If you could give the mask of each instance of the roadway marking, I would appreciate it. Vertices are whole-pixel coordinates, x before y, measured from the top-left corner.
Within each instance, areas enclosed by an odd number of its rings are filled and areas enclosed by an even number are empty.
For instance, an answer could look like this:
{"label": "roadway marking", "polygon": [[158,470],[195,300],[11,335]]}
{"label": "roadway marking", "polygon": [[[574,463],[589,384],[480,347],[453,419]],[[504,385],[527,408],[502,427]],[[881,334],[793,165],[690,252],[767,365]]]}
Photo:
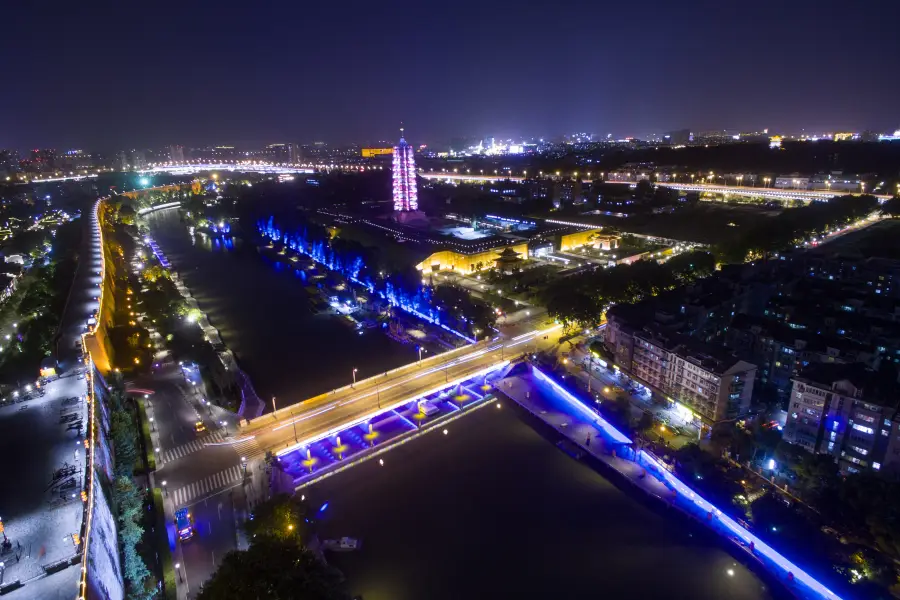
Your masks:
{"label": "roadway marking", "polygon": [[225,437],[226,433],[225,429],[219,429],[209,435],[198,438],[195,440],[169,450],[164,451],[161,455],[161,465],[201,450],[207,444],[217,442],[221,440]]}
{"label": "roadway marking", "polygon": [[193,500],[203,495],[218,491],[226,487],[241,481],[243,478],[243,471],[240,465],[236,465],[227,469],[178,489],[173,492],[173,501],[176,507],[180,507],[186,505]]}
{"label": "roadway marking", "polygon": [[249,462],[255,457],[263,454],[264,452],[255,437],[248,437],[234,442],[231,446],[237,454],[239,458],[247,458]]}

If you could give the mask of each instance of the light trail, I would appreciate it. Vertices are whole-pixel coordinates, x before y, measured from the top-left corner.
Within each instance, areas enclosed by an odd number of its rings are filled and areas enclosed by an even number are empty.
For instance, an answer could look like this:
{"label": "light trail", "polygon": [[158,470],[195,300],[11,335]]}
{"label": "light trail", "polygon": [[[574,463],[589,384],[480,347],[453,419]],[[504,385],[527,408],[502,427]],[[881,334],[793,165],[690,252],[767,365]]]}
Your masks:
{"label": "light trail", "polygon": [[370,420],[380,415],[394,410],[399,407],[416,401],[422,398],[476,378],[484,376],[509,364],[508,359],[474,373],[468,374],[455,380],[443,383],[436,387],[399,401],[333,427],[325,432],[312,436],[296,443],[276,453],[277,456],[283,456],[298,449],[329,437],[335,434]]}

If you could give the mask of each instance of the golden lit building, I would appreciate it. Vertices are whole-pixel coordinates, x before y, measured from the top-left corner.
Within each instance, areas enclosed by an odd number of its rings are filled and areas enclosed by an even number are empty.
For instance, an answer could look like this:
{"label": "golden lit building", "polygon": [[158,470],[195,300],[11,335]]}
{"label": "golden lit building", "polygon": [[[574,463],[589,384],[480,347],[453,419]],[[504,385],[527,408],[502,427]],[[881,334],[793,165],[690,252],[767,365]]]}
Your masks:
{"label": "golden lit building", "polygon": [[610,235],[603,235],[600,229],[586,229],[588,230],[577,231],[572,233],[564,234],[560,237],[560,251],[570,251],[586,245],[592,245],[599,248],[608,249],[617,247],[618,236]]}
{"label": "golden lit building", "polygon": [[424,273],[435,272],[445,270],[451,270],[461,273],[469,273],[492,268],[503,251],[509,248],[518,254],[520,258],[524,260],[528,258],[527,241],[511,245],[502,245],[485,250],[469,254],[453,250],[441,250],[433,253],[415,266]]}
{"label": "golden lit building", "polygon": [[372,158],[377,156],[386,155],[391,155],[393,152],[393,148],[361,148],[361,154],[363,158]]}

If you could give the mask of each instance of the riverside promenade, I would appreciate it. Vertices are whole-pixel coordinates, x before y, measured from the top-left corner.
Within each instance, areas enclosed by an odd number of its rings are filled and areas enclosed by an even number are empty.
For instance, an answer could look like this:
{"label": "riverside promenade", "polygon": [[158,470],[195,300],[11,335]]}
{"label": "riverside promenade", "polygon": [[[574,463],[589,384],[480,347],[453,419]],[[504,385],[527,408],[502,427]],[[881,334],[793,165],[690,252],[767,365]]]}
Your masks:
{"label": "riverside promenade", "polygon": [[635,448],[631,440],[612,426],[584,400],[580,399],[552,376],[535,366],[526,364],[516,370],[497,387],[498,392],[512,400],[560,434],[560,439],[564,438],[603,464],[629,483],[665,506],[675,509],[688,518],[713,530],[734,545],[738,555],[744,555],[748,564],[755,563],[797,598],[808,600],[840,600],[839,596],[714,506],[670,472],[659,458],[645,450]]}

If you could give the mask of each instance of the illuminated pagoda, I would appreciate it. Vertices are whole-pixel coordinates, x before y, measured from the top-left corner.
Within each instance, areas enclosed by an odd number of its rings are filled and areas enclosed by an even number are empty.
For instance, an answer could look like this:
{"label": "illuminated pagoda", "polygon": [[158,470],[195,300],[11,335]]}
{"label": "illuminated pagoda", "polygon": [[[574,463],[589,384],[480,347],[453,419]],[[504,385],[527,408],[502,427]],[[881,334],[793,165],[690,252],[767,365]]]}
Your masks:
{"label": "illuminated pagoda", "polygon": [[405,213],[418,211],[418,204],[414,150],[403,137],[403,128],[401,128],[401,137],[398,144],[393,149],[393,200],[395,212]]}

